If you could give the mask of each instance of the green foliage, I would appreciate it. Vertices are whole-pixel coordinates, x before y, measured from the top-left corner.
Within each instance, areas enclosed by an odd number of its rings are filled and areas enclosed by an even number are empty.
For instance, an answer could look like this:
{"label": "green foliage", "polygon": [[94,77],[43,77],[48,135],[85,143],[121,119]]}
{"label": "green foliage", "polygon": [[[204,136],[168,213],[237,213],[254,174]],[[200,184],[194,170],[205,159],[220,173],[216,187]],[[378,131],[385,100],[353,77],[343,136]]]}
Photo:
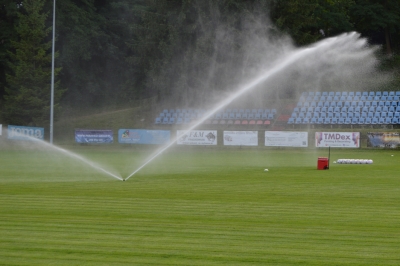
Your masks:
{"label": "green foliage", "polygon": [[[50,90],[51,64],[51,41],[46,41],[51,29],[45,27],[45,23],[47,15],[43,10],[44,0],[24,1],[23,6],[19,6],[18,21],[15,30],[18,35],[18,40],[11,41],[12,49],[9,53],[11,74],[7,74],[7,84],[4,105],[4,112],[3,116],[6,122],[21,125],[42,125],[49,120]],[[62,92],[59,89],[55,95],[55,103],[59,99]],[[61,70],[56,69],[56,74]]]}

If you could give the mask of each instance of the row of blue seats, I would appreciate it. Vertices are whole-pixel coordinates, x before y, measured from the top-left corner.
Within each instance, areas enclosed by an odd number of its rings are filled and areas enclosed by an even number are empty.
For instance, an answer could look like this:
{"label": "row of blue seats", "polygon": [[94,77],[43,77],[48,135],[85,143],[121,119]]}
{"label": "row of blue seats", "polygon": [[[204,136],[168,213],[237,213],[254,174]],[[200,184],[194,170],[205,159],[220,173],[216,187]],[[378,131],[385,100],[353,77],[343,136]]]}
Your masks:
{"label": "row of blue seats", "polygon": [[337,92],[332,91],[328,92],[318,92],[310,91],[308,92],[304,92],[303,91],[302,96],[396,96],[400,96],[400,91],[359,91],[353,92],[355,91],[344,91],[340,92],[336,91]]}
{"label": "row of blue seats", "polygon": [[[257,113],[261,114],[265,113],[267,114],[272,113],[276,115],[277,111],[274,107],[273,109],[268,108],[262,109],[264,108],[252,109],[238,109],[234,108],[234,109],[230,108],[226,108],[216,113],[222,114],[225,113],[241,113],[239,114],[248,113],[252,113],[256,114]],[[176,117],[182,117],[180,114],[183,114],[183,117],[186,116],[186,114],[202,114],[206,113],[206,109],[164,109],[160,114],[160,115],[165,116],[167,116],[167,114],[171,114],[167,117],[173,116],[171,115],[176,114]]]}
{"label": "row of blue seats", "polygon": [[400,106],[372,106],[368,107],[366,106],[362,107],[356,106],[358,107],[353,107],[348,107],[311,107],[305,108],[307,107],[297,108],[297,107],[293,109],[293,113],[318,113],[323,112],[327,113],[338,112],[400,112]]}
{"label": "row of blue seats", "polygon": [[[230,113],[225,112],[223,113],[216,113],[216,114],[212,116],[212,118],[217,119],[264,119],[264,120],[268,119],[270,120],[275,118],[275,113],[241,113],[237,112],[237,113],[232,112]],[[181,118],[183,119],[188,118],[193,120],[194,119],[198,119],[200,118],[205,114],[201,113],[169,113],[165,113],[163,112],[157,117],[161,119],[168,118],[176,118],[174,119]]]}
{"label": "row of blue seats", "polygon": [[303,102],[299,101],[297,104],[297,107],[340,107],[347,106],[345,107],[354,106],[352,107],[361,106],[359,107],[368,106],[399,106],[400,102],[400,101],[343,101],[337,101],[339,102],[331,101],[324,101],[314,102],[316,101],[308,102]]}
{"label": "row of blue seats", "polygon": [[384,124],[388,125],[393,124],[400,124],[400,118],[396,117],[391,118],[389,117],[379,117],[381,118],[373,117],[374,118],[366,117],[367,118],[362,117],[358,118],[357,117],[349,118],[351,117],[343,118],[344,117],[338,118],[327,118],[329,117],[324,118],[320,117],[321,118],[289,118],[288,123],[289,124],[324,124],[331,125],[340,124],[353,124],[360,125],[367,124],[365,125],[372,124],[370,125],[379,124]]}
{"label": "row of blue seats", "polygon": [[[237,120],[229,119],[211,119],[204,121],[204,124],[227,124],[244,125],[248,125],[246,124],[253,125],[251,124],[258,125],[268,125],[272,122],[271,121],[267,119],[266,120],[260,119],[261,120],[253,119],[239,119],[241,120],[235,119]],[[183,118],[165,117],[161,119],[160,117],[156,117],[155,124],[169,125],[176,124],[189,124],[192,122],[197,121],[189,118]]]}
{"label": "row of blue seats", "polygon": [[299,100],[301,102],[319,102],[319,101],[323,102],[328,101],[328,102],[349,101],[400,101],[400,96],[348,96],[310,96],[304,97],[306,96],[301,96]]}
{"label": "row of blue seats", "polygon": [[323,112],[319,113],[312,113],[309,112],[305,113],[292,113],[291,118],[295,119],[298,118],[326,118],[324,117],[333,118],[337,118],[344,117],[342,118],[350,117],[348,118],[357,117],[365,117],[363,118],[369,117],[373,118],[374,117],[380,118],[381,117],[389,117],[391,118],[396,117],[400,117],[400,112],[360,112],[347,112],[327,113]]}

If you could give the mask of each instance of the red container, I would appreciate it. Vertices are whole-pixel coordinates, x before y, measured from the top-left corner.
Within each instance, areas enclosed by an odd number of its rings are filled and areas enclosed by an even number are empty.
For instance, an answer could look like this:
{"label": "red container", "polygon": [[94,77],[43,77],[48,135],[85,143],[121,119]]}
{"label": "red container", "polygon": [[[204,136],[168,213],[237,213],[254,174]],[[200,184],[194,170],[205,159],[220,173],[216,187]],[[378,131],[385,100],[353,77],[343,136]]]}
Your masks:
{"label": "red container", "polygon": [[329,165],[328,158],[324,157],[318,157],[317,169],[320,170],[325,170],[329,169]]}

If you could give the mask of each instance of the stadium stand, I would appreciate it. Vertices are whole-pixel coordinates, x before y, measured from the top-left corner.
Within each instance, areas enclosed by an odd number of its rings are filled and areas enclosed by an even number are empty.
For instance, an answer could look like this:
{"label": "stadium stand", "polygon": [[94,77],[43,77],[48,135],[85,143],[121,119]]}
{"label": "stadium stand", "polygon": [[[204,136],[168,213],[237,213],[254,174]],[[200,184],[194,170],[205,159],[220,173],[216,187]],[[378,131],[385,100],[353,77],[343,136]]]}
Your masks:
{"label": "stadium stand", "polygon": [[287,122],[290,125],[311,125],[315,124],[334,125],[393,125],[400,124],[400,91],[383,91],[355,92],[351,91],[335,92],[311,92],[305,92],[301,95],[290,116]]}
{"label": "stadium stand", "polygon": [[[276,119],[278,111],[274,108],[258,108],[247,109],[227,108],[217,112],[205,121],[204,124],[217,125],[247,125],[254,126],[269,125]],[[155,125],[175,125],[188,124],[202,119],[206,112],[204,109],[163,109],[155,119]]]}

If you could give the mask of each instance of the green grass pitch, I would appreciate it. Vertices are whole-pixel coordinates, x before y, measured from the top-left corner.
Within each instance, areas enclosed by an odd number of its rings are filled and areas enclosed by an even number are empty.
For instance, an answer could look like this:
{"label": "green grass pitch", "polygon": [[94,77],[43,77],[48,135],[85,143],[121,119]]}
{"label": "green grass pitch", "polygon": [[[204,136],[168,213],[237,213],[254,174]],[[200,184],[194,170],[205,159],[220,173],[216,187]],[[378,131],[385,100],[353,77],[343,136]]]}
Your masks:
{"label": "green grass pitch", "polygon": [[[125,183],[92,169],[58,152],[44,149],[8,148],[0,152],[0,265],[375,265],[400,265],[400,155],[397,150],[331,149],[331,169],[324,171],[316,170],[318,156],[327,156],[327,149],[261,149],[182,147],[166,151]],[[72,150],[126,177],[140,165],[150,152],[144,149],[95,146],[84,147],[70,146]],[[339,158],[374,159],[373,165],[341,165],[332,163]]]}

